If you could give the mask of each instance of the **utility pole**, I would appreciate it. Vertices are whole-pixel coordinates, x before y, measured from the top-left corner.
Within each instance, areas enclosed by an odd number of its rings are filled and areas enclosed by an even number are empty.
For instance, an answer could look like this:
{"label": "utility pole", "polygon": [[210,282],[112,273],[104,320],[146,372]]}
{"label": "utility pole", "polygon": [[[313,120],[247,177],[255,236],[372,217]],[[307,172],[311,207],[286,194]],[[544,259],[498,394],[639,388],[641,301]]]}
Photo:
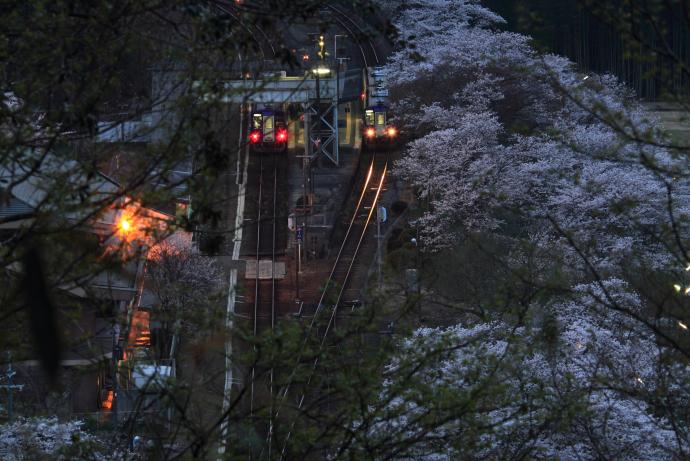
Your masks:
{"label": "utility pole", "polygon": [[112,334],[113,332],[112,361],[112,379],[113,383],[112,385],[113,389],[112,412],[113,421],[117,426],[118,420],[118,369],[119,347],[120,326],[117,322],[117,316],[115,322],[113,325]]}
{"label": "utility pole", "polygon": [[301,250],[303,241],[304,231],[304,227],[297,227],[296,232],[297,251],[298,255],[297,261],[296,280],[296,297],[299,301],[300,298],[299,285],[299,275],[301,271]]}
{"label": "utility pole", "polygon": [[5,376],[8,380],[8,384],[4,385],[0,385],[0,388],[5,388],[8,392],[7,408],[8,414],[8,421],[12,422],[13,418],[13,390],[15,389],[22,390],[24,386],[22,385],[17,385],[13,384],[13,378],[16,373],[12,367],[12,356],[10,351],[7,352],[8,362],[8,367],[7,372]]}
{"label": "utility pole", "polygon": [[420,243],[419,238],[419,228],[417,227],[415,236],[409,241],[415,246],[415,290],[419,296],[421,292],[419,279],[420,267],[420,251],[419,247]]}
{"label": "utility pole", "polygon": [[378,281],[378,288],[381,289],[382,285],[382,277],[381,246],[381,208],[380,204],[377,208],[377,259]]}
{"label": "utility pole", "polygon": [[349,60],[351,58],[343,57],[339,58],[338,55],[337,41],[339,37],[343,38],[347,38],[349,36],[346,34],[334,34],[334,59],[336,63],[336,96],[337,94],[336,100],[336,104],[339,104],[340,101],[339,96],[340,96],[339,89],[339,75],[340,67],[343,61]]}
{"label": "utility pole", "polygon": [[[310,161],[311,145],[312,142],[310,133],[311,129],[311,113],[310,104],[306,103],[303,107],[304,121],[304,154],[302,157],[302,171],[303,179],[302,183],[303,187],[302,202],[302,214],[301,219],[302,233],[306,229],[307,197],[307,169]],[[301,256],[302,242],[298,242],[297,253],[298,258],[297,279],[297,297],[299,300],[299,274],[301,271]],[[296,214],[296,222],[298,218]],[[298,223],[296,227],[300,227]]]}
{"label": "utility pole", "polygon": [[339,124],[338,113],[340,101],[339,81],[340,67],[343,61],[350,59],[348,58],[338,58],[337,52],[338,54],[337,41],[338,37],[346,38],[348,36],[345,34],[334,34],[334,57],[336,69],[336,87],[335,112],[334,120],[335,124],[335,141],[336,149],[340,148],[339,147]]}
{"label": "utility pole", "polygon": [[378,281],[378,286],[380,290],[382,286],[382,255],[381,242],[382,238],[381,233],[381,223],[386,222],[387,218],[387,211],[382,205],[377,205],[377,259]]}

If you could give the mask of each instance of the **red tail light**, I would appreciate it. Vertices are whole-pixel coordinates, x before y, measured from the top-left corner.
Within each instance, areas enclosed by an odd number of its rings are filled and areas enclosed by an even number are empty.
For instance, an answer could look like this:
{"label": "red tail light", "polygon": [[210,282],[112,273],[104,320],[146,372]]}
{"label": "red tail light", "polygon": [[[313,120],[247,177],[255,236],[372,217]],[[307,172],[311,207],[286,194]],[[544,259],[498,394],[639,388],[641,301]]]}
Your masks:
{"label": "red tail light", "polygon": [[261,132],[258,130],[254,130],[250,133],[249,138],[249,140],[251,144],[255,144],[261,141]]}
{"label": "red tail light", "polygon": [[276,140],[279,142],[284,143],[282,142],[287,142],[288,136],[287,130],[285,129],[278,129],[276,136]]}
{"label": "red tail light", "polygon": [[366,137],[371,138],[375,137],[376,133],[376,131],[374,128],[370,127],[365,130]]}
{"label": "red tail light", "polygon": [[395,127],[391,126],[387,128],[387,133],[390,138],[395,137],[397,134],[397,130]]}

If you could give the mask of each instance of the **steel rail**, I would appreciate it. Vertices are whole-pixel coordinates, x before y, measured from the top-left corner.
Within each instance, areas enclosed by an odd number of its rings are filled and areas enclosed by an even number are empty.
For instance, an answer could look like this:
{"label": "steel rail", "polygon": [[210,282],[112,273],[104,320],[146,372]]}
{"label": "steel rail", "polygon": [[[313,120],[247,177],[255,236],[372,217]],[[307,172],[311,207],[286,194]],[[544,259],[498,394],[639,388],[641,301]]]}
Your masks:
{"label": "steel rail", "polygon": [[[263,47],[261,42],[255,35],[254,31],[242,21],[237,13],[234,13],[228,9],[228,5],[221,4],[221,3],[216,2],[212,4],[219,10],[231,16],[241,27],[245,29],[250,36],[257,45],[263,59],[266,60],[266,54]],[[264,35],[265,40],[266,38],[265,33],[258,27],[254,26],[255,29]],[[268,42],[272,51],[274,57],[275,55],[275,51],[273,47],[272,43]]]}
{"label": "steel rail", "polygon": [[[255,24],[251,24],[251,28],[252,27],[261,34],[266,42],[269,46],[274,58],[276,55],[275,48],[273,42],[263,29],[259,27]],[[234,9],[237,19],[241,21],[239,18],[239,14],[241,13],[242,9],[237,7],[233,2],[228,7]]]}
{"label": "steel rail", "polygon": [[[329,4],[325,6],[344,18],[360,31],[363,36],[368,37],[368,32],[364,30],[361,26],[344,11],[334,5]],[[365,62],[365,66],[367,66],[367,61],[364,56],[364,52],[362,47],[359,43],[359,39],[357,39],[357,35],[347,26],[340,20],[338,20],[336,16],[333,17],[345,28],[354,36],[357,41],[363,56]],[[377,65],[380,63],[375,47],[371,39],[367,38],[366,41],[371,49],[375,60]]]}
{"label": "steel rail", "polygon": [[384,165],[380,181],[373,201],[366,220],[356,248],[347,270],[344,281],[340,286],[339,292],[335,302],[333,310],[324,334],[324,341],[335,319],[337,309],[343,294],[358,252],[366,233],[370,221],[377,204],[387,171],[387,161]]}
{"label": "steel rail", "polygon": [[294,381],[295,377],[301,358],[318,315],[322,307],[325,294],[330,286],[337,266],[354,224],[354,222],[357,217],[363,200],[368,188],[373,172],[374,163],[373,159],[368,170],[366,180],[346,232],[340,247],[326,283],[323,290],[316,310],[311,320],[309,325],[299,352],[297,358],[295,365],[283,392],[281,392],[275,413],[273,417],[275,420],[279,415],[282,407],[289,391],[290,387]]}
{"label": "steel rail", "polygon": [[372,161],[361,193],[356,207],[340,247],[334,264],[329,275],[328,280],[322,292],[317,306],[317,310],[310,324],[310,328],[313,326],[316,320],[316,315],[322,307],[327,292],[330,287],[337,266],[344,249],[353,226],[356,219],[362,202],[366,193],[368,185],[373,174],[373,170],[374,162]]}
{"label": "steel rail", "polygon": [[[369,85],[370,86],[368,69],[369,65],[364,48],[362,45],[358,34],[337,16],[339,15],[343,17],[357,28],[364,37],[368,37],[368,33],[354,20],[347,13],[332,5],[325,5],[331,10],[336,13],[333,17],[355,40],[362,56],[365,69],[366,87],[368,92]],[[373,53],[374,58],[377,66],[380,62],[375,47],[371,39],[367,38],[366,40]]]}
{"label": "steel rail", "polygon": [[[337,310],[341,297],[355,261],[357,254],[366,235],[366,233],[381,192],[387,171],[387,161],[384,165],[380,180],[366,220],[358,241],[343,282],[340,289],[338,296],[335,303],[325,331],[321,341],[308,378],[305,385],[309,386],[314,375],[319,362],[319,352],[323,350],[327,339],[328,334],[337,314]],[[287,447],[291,434],[296,422],[293,420],[290,430],[287,435],[281,451],[280,460],[284,459]],[[300,397],[297,407],[297,411],[301,409],[305,400],[306,394],[305,390]]]}
{"label": "steel rail", "polygon": [[[334,16],[334,19],[354,38],[361,53],[365,68],[368,67],[368,63],[364,49],[364,48],[361,44],[359,39],[356,33],[341,20],[336,16]],[[333,10],[336,11],[338,10]]]}
{"label": "steel rail", "polygon": [[[260,156],[259,191],[257,220],[256,265],[254,298],[253,334],[255,338],[258,334],[258,318],[266,319],[270,318],[271,331],[275,330],[276,310],[276,289],[275,274],[276,252],[277,218],[277,198],[278,192],[277,173],[278,172],[276,154],[269,154],[272,158],[273,182],[271,221],[271,234],[271,310],[270,314],[259,314],[260,292],[259,264],[261,251],[261,224],[266,217],[262,218],[264,186],[264,155]],[[269,384],[271,400],[271,405],[269,421],[269,432],[267,437],[268,443],[269,457],[271,452],[273,424],[273,414],[272,403],[274,375],[274,370],[272,366],[269,371]],[[252,365],[251,376],[250,405],[250,417],[253,417],[254,409],[254,391],[256,376],[256,368]]]}
{"label": "steel rail", "polygon": [[[276,290],[275,275],[276,253],[276,225],[277,221],[276,217],[277,201],[277,176],[276,154],[273,154],[273,165],[274,177],[272,229],[272,256],[271,279],[271,332],[275,332],[276,308]],[[268,458],[271,459],[271,449],[273,429],[273,404],[274,382],[274,367],[271,365],[269,376],[269,396],[270,400],[269,417],[268,450]]]}
{"label": "steel rail", "polygon": [[[259,271],[261,231],[261,218],[263,183],[263,157],[260,157],[259,172],[258,205],[257,211],[256,242],[256,257],[254,301],[253,324],[253,336],[256,337],[258,332],[259,291]],[[256,372],[254,364],[252,365],[251,372],[250,399],[250,419],[253,415],[254,399],[255,372]],[[256,346],[254,346],[254,351],[256,354]]]}
{"label": "steel rail", "polygon": [[345,237],[343,239],[334,263],[330,272],[326,283],[323,290],[316,310],[310,322],[297,358],[295,366],[281,397],[275,416],[276,418],[279,414],[280,409],[288,393],[295,376],[302,354],[306,346],[317,317],[321,310],[326,293],[333,279],[333,277],[344,248],[347,242],[360,208],[362,202],[368,187],[369,182],[373,173],[373,167],[374,165],[373,160],[368,171],[366,179],[355,210],[350,221]]}

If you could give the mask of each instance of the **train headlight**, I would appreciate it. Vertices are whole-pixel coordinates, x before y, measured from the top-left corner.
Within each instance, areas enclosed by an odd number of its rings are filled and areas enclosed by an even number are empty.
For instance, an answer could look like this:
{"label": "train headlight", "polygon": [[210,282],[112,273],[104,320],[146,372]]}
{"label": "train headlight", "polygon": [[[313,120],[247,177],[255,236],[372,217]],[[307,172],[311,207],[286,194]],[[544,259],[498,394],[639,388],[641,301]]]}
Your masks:
{"label": "train headlight", "polygon": [[392,138],[396,136],[397,134],[397,130],[396,128],[391,126],[387,128],[387,132],[388,136]]}
{"label": "train headlight", "polygon": [[250,133],[249,138],[249,140],[251,144],[255,144],[261,141],[261,132],[258,130],[254,130]]}
{"label": "train headlight", "polygon": [[368,128],[367,128],[365,133],[368,138],[374,138],[376,134],[376,130],[374,128],[370,127]]}

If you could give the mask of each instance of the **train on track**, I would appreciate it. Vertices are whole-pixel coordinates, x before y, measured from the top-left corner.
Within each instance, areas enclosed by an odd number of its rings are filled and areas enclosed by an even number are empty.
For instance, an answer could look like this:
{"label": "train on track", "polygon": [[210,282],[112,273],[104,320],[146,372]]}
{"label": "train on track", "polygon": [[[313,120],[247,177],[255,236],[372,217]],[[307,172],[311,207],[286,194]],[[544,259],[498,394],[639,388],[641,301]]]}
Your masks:
{"label": "train on track", "polygon": [[391,114],[389,107],[389,94],[383,69],[379,67],[366,67],[363,73],[364,90],[362,93],[364,121],[362,131],[362,145],[364,149],[378,148],[392,148],[398,144],[399,130],[390,122]]}
{"label": "train on track", "polygon": [[267,106],[260,109],[256,109],[251,113],[250,128],[248,138],[251,153],[286,153],[288,144],[288,126],[285,113],[281,110]]}

